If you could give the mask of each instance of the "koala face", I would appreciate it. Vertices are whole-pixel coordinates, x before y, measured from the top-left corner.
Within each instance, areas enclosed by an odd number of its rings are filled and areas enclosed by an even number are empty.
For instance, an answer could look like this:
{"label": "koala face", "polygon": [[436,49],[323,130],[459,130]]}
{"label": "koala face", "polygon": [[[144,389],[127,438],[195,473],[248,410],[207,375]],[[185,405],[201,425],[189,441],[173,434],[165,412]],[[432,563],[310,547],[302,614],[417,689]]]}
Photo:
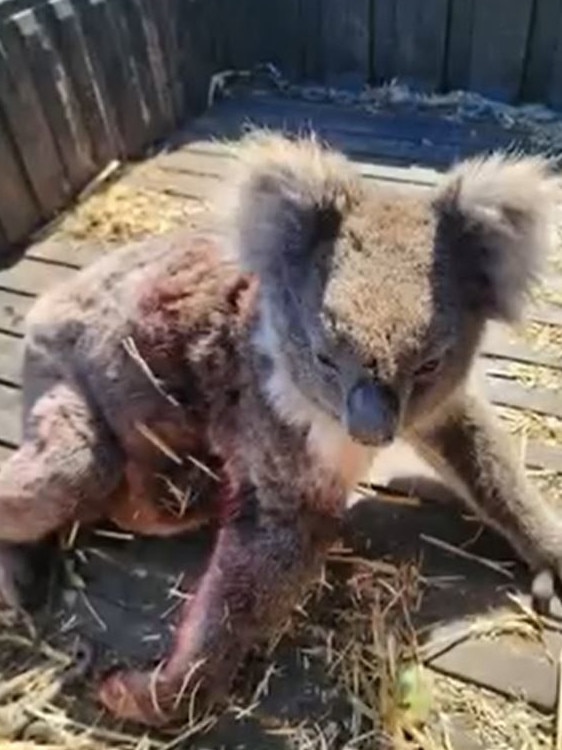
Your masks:
{"label": "koala face", "polygon": [[445,257],[436,254],[437,229],[435,217],[428,202],[399,196],[366,195],[327,239],[323,238],[313,251],[317,262],[290,270],[290,284],[284,289],[271,321],[281,345],[283,360],[293,382],[311,402],[343,424],[355,441],[379,447],[392,441],[394,437],[448,395],[464,377],[484,321],[465,314]]}
{"label": "koala face", "polygon": [[550,244],[548,234],[550,208],[559,186],[543,159],[496,156],[464,162],[451,171],[434,194],[420,197],[366,186],[344,156],[321,146],[313,139],[290,140],[281,136],[257,133],[242,146],[240,175],[234,182],[234,202],[230,205],[231,239],[242,268],[256,274],[260,279],[262,351],[267,351],[278,376],[271,397],[292,389],[289,408],[284,408],[285,416],[304,425],[321,412],[342,424],[354,441],[378,447],[432,414],[465,379],[487,319],[516,320]]}

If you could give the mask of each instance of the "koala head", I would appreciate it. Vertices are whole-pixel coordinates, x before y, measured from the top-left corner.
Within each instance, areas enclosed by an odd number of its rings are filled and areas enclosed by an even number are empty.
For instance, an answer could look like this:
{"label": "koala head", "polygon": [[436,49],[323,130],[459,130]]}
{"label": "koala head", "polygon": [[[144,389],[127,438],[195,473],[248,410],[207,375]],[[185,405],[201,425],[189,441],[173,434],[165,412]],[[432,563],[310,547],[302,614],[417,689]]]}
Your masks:
{"label": "koala head", "polygon": [[357,443],[383,446],[437,409],[464,382],[487,319],[512,321],[518,317],[549,243],[549,216],[555,183],[544,160],[497,156],[465,162],[446,175],[441,186],[429,196],[412,194],[366,184],[343,156],[321,146],[314,138],[292,139],[258,132],[247,137],[238,154],[238,170],[229,206],[231,240],[241,266],[260,278],[260,321],[256,341],[273,363],[271,394],[286,418],[303,423],[318,411],[338,422]]}

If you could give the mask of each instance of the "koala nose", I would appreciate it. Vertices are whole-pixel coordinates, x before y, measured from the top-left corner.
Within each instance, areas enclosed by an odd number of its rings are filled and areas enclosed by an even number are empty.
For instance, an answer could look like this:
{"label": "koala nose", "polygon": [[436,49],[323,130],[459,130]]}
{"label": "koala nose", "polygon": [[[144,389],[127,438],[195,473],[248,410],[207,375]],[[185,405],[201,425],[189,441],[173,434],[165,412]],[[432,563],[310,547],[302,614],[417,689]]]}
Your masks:
{"label": "koala nose", "polygon": [[356,384],[348,394],[347,398],[345,419],[348,432],[356,440],[366,445],[381,446],[391,443],[395,436],[398,422],[398,404],[396,396],[386,387],[371,381],[363,380]]}

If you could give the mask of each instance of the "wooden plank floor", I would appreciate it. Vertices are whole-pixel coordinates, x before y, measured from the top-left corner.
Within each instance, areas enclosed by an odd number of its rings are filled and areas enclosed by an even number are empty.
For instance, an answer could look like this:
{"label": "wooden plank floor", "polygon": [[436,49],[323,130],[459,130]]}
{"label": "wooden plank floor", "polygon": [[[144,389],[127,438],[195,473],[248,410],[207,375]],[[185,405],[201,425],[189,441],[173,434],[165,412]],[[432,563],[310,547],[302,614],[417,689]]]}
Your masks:
{"label": "wooden plank floor", "polygon": [[[514,145],[514,134],[486,125],[478,128],[427,116],[375,114],[324,104],[314,105],[265,97],[251,97],[237,101],[226,101],[218,105],[173,138],[163,152],[135,168],[123,179],[128,184],[204,202],[218,189],[231,157],[222,141],[238,138],[248,123],[294,132],[313,129],[327,141],[345,150],[354,160],[365,179],[398,185],[410,190],[428,190],[436,183],[442,170],[454,160],[476,153]],[[29,247],[25,257],[17,265],[0,273],[0,444],[4,456],[17,446],[21,435],[20,414],[21,356],[25,314],[36,297],[54,285],[71,279],[76,271],[99,256],[102,250],[94,244],[75,247],[70,243],[44,241]],[[555,371],[562,371],[562,357],[519,340],[498,327],[491,329],[483,347],[483,363],[487,371],[486,380],[492,400],[504,406],[562,418],[562,401],[551,389],[525,387],[510,374],[510,364],[540,365]],[[562,447],[530,441],[524,449],[528,466],[562,473]],[[562,326],[562,306],[541,301],[530,308],[529,317],[535,322]],[[547,280],[554,293],[562,291],[562,277],[553,275]]]}

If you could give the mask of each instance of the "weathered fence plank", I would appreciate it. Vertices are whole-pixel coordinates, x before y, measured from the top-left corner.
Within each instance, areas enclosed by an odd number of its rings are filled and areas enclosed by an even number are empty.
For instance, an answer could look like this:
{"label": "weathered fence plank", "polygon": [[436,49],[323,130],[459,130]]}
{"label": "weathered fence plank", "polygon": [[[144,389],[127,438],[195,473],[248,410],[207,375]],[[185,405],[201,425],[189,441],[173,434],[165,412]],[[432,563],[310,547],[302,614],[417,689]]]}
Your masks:
{"label": "weathered fence plank", "polygon": [[322,33],[323,55],[325,62],[325,74],[328,80],[334,84],[343,83],[353,79],[361,84],[368,80],[370,73],[370,0],[347,0],[344,4],[338,0],[323,0],[323,16]]}
{"label": "weathered fence plank", "polygon": [[[127,151],[127,156],[136,156],[140,154],[144,146],[153,139],[157,130],[153,112],[149,103],[149,92],[144,89],[139,57],[140,49],[133,29],[131,25],[131,18],[128,11],[132,8],[130,0],[112,0],[111,9],[115,26],[119,65],[123,75],[121,92],[129,117],[127,122],[131,122],[134,118],[138,118],[135,128],[131,132],[131,139],[126,141]],[[144,82],[148,87],[148,81]]]}
{"label": "weathered fence plank", "polygon": [[223,50],[224,58],[224,67],[236,69],[246,69],[251,67],[260,60],[262,48],[262,40],[260,35],[263,30],[263,23],[265,19],[266,7],[270,3],[265,4],[259,0],[215,0],[218,12],[215,25],[211,32],[217,35],[218,41],[224,32]]}
{"label": "weathered fence plank", "polygon": [[17,144],[27,175],[39,204],[43,218],[49,218],[52,214],[65,205],[70,195],[70,188],[50,129],[30,72],[26,61],[25,50],[17,27],[11,19],[0,27],[0,101],[13,138]]}
{"label": "weathered fence plank", "polygon": [[396,5],[394,0],[374,0],[373,15],[372,46],[373,78],[376,84],[381,84],[391,79],[395,71],[395,53],[394,32],[396,23],[395,18]]}
{"label": "weathered fence plank", "polygon": [[32,193],[17,155],[15,145],[6,128],[2,118],[0,116],[0,163],[1,167],[0,190],[0,221],[7,243],[18,243],[24,239],[40,220],[40,213],[39,208]]}
{"label": "weathered fence plank", "polygon": [[562,14],[559,14],[558,23],[556,27],[556,42],[552,60],[551,74],[548,83],[548,102],[554,107],[558,109],[562,109]]}
{"label": "weathered fence plank", "polygon": [[179,31],[177,27],[178,19],[175,12],[176,6],[175,0],[163,0],[159,3],[154,3],[149,0],[140,0],[143,6],[148,5],[151,10],[147,14],[150,29],[147,33],[150,43],[154,45],[156,50],[150,53],[155,59],[154,64],[160,67],[160,72],[156,75],[157,81],[161,80],[163,88],[162,96],[165,101],[165,108],[170,118],[170,122],[175,123],[177,115],[176,88],[180,78],[178,47]]}
{"label": "weathered fence plank", "polygon": [[537,102],[548,100],[548,91],[554,54],[556,47],[558,30],[560,23],[562,7],[560,0],[535,0],[527,50],[527,55],[521,91],[521,95],[524,100]]}
{"label": "weathered fence plank", "polygon": [[324,80],[324,59],[322,39],[322,11],[323,5],[322,0],[303,0],[301,4],[300,17],[300,26],[303,38],[302,59],[302,75],[305,80],[320,82]]}
{"label": "weathered fence plank", "polygon": [[269,39],[269,49],[265,57],[279,68],[283,75],[291,79],[297,79],[302,75],[303,55],[306,41],[303,35],[300,20],[301,6],[299,0],[271,0],[268,4],[268,11],[264,38]]}
{"label": "weathered fence plank", "polygon": [[[177,28],[175,32],[179,36],[177,43],[179,47],[178,58],[172,55],[170,59],[179,89],[175,91],[176,112],[183,113],[184,108],[198,112],[206,106],[208,90],[211,75],[224,65],[224,55],[221,41],[224,35],[224,23],[220,26],[216,15],[218,0],[193,0],[189,3],[181,2],[178,8]],[[162,12],[161,27],[166,31],[168,41],[172,33],[166,16]],[[215,33],[215,28],[220,30],[220,41]]]}
{"label": "weathered fence plank", "polygon": [[452,90],[467,89],[470,76],[470,64],[475,0],[451,0],[447,47],[447,57],[445,65],[445,77],[444,84],[446,88]]}
{"label": "weathered fence plank", "polygon": [[158,137],[168,133],[173,127],[175,123],[173,96],[165,61],[165,49],[162,42],[155,13],[155,4],[150,0],[133,0],[136,6],[143,32],[143,38],[147,59],[147,65],[152,77],[155,93],[156,103],[159,113],[159,128]]}
{"label": "weathered fence plank", "polygon": [[161,109],[149,56],[143,21],[144,9],[136,0],[121,0],[115,5],[120,24],[121,37],[125,42],[123,51],[128,64],[130,75],[130,83],[135,89],[135,97],[138,98],[143,119],[144,131],[144,143],[151,142],[164,132],[166,127],[164,113]]}
{"label": "weathered fence plank", "polygon": [[415,56],[415,67],[412,73],[412,78],[416,78],[420,85],[429,90],[437,90],[442,84],[445,61],[448,26],[448,8],[449,0],[424,0],[424,3],[418,3]]}
{"label": "weathered fence plank", "polygon": [[82,119],[81,109],[65,67],[46,27],[46,7],[42,6],[19,14],[14,20],[20,33],[25,49],[26,56],[34,81],[71,188],[74,191],[81,189],[96,171],[96,167],[88,134]]}
{"label": "weathered fence plank", "polygon": [[89,50],[80,19],[70,0],[51,0],[46,7],[45,21],[57,46],[63,62],[73,83],[74,90],[90,140],[93,158],[97,167],[102,168],[118,155],[118,140],[115,128],[115,124],[103,95],[105,90],[100,80],[99,69]]}
{"label": "weathered fence plank", "polygon": [[396,0],[395,21],[395,26],[393,30],[394,43],[396,51],[395,64],[395,75],[407,82],[411,82],[415,74],[416,40],[417,10],[417,4],[416,0]]}
{"label": "weathered fence plank", "polygon": [[448,21],[448,0],[426,0],[423,4],[413,0],[374,0],[372,41],[373,49],[373,68],[374,80],[379,84],[396,77],[409,84],[431,90],[438,88],[442,83],[446,52]]}
{"label": "weathered fence plank", "polygon": [[527,39],[531,21],[533,0],[475,0],[475,9],[469,83],[470,88],[492,98],[508,101],[516,101],[519,96],[527,47]]}
{"label": "weathered fence plank", "polygon": [[0,440],[1,444],[15,447],[20,444],[22,434],[21,413],[21,391],[17,388],[7,386],[0,384],[0,412],[2,415],[2,434]]}
{"label": "weathered fence plank", "polygon": [[118,128],[120,153],[125,156],[135,155],[140,152],[145,141],[145,123],[141,101],[135,97],[135,89],[131,85],[131,72],[126,62],[123,48],[127,41],[122,37],[121,30],[116,11],[118,6],[111,0],[83,0],[79,5],[87,41],[92,52],[98,59],[104,82],[104,89]]}
{"label": "weathered fence plank", "polygon": [[7,236],[0,222],[0,253],[6,253],[9,248],[9,242]]}

